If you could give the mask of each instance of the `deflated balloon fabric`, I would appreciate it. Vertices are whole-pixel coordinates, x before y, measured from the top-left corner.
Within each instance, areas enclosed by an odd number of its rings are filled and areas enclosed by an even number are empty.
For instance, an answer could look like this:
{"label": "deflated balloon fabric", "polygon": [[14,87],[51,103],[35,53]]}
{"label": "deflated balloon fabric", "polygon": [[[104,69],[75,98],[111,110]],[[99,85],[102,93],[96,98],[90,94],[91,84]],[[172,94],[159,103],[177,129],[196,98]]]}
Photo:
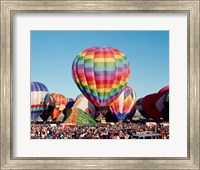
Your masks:
{"label": "deflated balloon fabric", "polygon": [[85,125],[96,126],[97,124],[89,115],[82,110],[76,107],[74,107],[69,110],[68,111],[67,115],[68,115],[65,121],[63,122],[66,123],[70,123],[78,125]]}

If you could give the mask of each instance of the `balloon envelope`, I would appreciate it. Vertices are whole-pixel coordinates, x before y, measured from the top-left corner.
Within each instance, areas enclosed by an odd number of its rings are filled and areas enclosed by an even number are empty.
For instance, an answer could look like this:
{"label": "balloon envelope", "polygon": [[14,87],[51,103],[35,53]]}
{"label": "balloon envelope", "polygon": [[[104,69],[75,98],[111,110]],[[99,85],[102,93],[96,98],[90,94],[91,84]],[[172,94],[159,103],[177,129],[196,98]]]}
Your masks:
{"label": "balloon envelope", "polygon": [[122,121],[126,119],[127,118],[132,118],[135,112],[134,108],[136,101],[136,94],[134,90],[131,87],[127,86],[125,88],[120,95],[116,100],[111,106],[110,109],[112,113],[116,115],[119,121]]}
{"label": "balloon envelope", "polygon": [[93,119],[95,118],[95,114],[96,112],[95,108],[87,98],[83,95],[80,96],[79,94],[79,96],[74,104],[73,108],[74,107],[76,107],[82,110],[92,117]]}
{"label": "balloon envelope", "polygon": [[168,91],[160,97],[156,103],[156,107],[163,115],[163,119],[165,120],[169,120],[169,91]]}
{"label": "balloon envelope", "polygon": [[52,104],[55,105],[53,112],[51,113],[51,117],[54,122],[63,111],[65,108],[67,103],[67,99],[64,95],[55,93],[51,93],[50,96],[51,96],[50,99],[51,106]]}
{"label": "balloon envelope", "polygon": [[76,101],[80,98],[81,98],[85,96],[83,94],[79,94],[76,98],[76,100],[74,101]]}
{"label": "balloon envelope", "polygon": [[69,98],[68,101],[68,102],[75,101],[73,98]]}
{"label": "balloon envelope", "polygon": [[164,87],[159,90],[158,93],[160,93],[163,92],[161,93],[169,91],[169,86],[168,85]]}
{"label": "balloon envelope", "polygon": [[67,110],[68,109],[72,108],[75,102],[76,101],[69,101],[66,106]]}
{"label": "balloon envelope", "polygon": [[53,111],[55,106],[55,102],[50,94],[49,93],[47,94],[46,95],[44,99],[44,106],[45,104],[44,110],[40,116],[41,117],[43,121],[47,121],[47,120]]}
{"label": "balloon envelope", "polygon": [[45,107],[44,102],[44,98],[47,93],[48,95],[48,91],[47,87],[43,84],[39,82],[32,82],[31,85],[31,120],[35,120],[36,119],[41,115],[44,110]]}
{"label": "balloon envelope", "polygon": [[143,116],[147,119],[151,118],[144,110],[142,106],[142,102],[143,98],[141,98],[137,100],[136,104],[135,108],[136,106],[136,108],[141,114]]}
{"label": "balloon envelope", "polygon": [[156,121],[160,121],[161,116],[162,118],[162,113],[159,111],[157,109],[155,105],[155,104],[160,97],[162,96],[161,93],[153,93],[155,94],[151,94],[144,97],[142,101],[142,108],[144,109],[144,113],[145,111],[149,116],[150,117],[154,119]]}
{"label": "balloon envelope", "polygon": [[97,107],[106,108],[112,104],[117,98],[125,87],[128,81],[130,74],[130,67],[126,56],[119,50],[115,48],[109,47],[94,47],[86,49],[79,53],[74,60],[72,67],[72,72],[73,78],[75,82],[80,90],[93,105]]}
{"label": "balloon envelope", "polygon": [[69,110],[68,111],[67,115],[68,115],[65,121],[63,122],[66,123],[70,123],[78,125],[82,125],[80,126],[85,125],[96,126],[97,124],[89,115],[82,110],[76,107],[74,107]]}

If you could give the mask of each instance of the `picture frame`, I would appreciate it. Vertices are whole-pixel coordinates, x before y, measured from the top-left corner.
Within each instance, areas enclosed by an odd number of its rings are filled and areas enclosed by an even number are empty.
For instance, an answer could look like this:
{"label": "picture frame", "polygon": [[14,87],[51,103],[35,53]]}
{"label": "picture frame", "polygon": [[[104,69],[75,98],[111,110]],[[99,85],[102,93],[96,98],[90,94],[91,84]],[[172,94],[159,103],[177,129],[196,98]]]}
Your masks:
{"label": "picture frame", "polygon": [[[136,1],[132,0],[128,1],[72,1],[74,0],[66,1],[12,1],[1,0],[1,93],[0,97],[1,105],[0,109],[1,127],[0,133],[1,135],[0,144],[1,156],[1,169],[200,169],[199,161],[200,145],[199,136],[199,115],[200,111],[199,106],[199,81],[200,83],[199,74],[200,73],[199,66],[199,14],[199,0],[195,0],[191,1],[187,0],[175,1],[177,0],[167,1],[162,0],[156,1]],[[187,158],[166,158],[129,158],[125,157],[119,158],[95,158],[38,158],[31,157],[25,158],[16,158],[12,156],[13,148],[13,120],[12,115],[14,111],[13,109],[13,75],[13,21],[14,14],[21,13],[75,13],[77,12],[90,13],[94,12],[101,13],[107,12],[111,13],[115,12],[138,13],[176,13],[187,12],[188,29],[188,62],[187,73],[188,77],[187,84],[187,89],[188,93],[187,101],[188,111],[187,109],[188,119],[188,154]]]}

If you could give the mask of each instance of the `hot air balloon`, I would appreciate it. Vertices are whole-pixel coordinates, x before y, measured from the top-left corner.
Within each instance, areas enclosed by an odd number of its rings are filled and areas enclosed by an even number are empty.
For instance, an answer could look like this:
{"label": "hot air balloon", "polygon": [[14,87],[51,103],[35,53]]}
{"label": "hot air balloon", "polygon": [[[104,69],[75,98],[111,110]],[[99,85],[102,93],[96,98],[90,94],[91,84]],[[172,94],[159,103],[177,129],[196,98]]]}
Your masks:
{"label": "hot air balloon", "polygon": [[44,110],[40,116],[41,117],[43,121],[47,121],[49,117],[53,111],[55,107],[55,101],[53,97],[48,93],[44,98],[44,103],[45,107]]}
{"label": "hot air balloon", "polygon": [[169,91],[169,86],[166,86],[162,88],[157,92],[159,93],[163,93],[164,91],[164,93],[168,91]]}
{"label": "hot air balloon", "polygon": [[83,97],[84,95],[83,94],[79,94],[76,98],[75,101],[79,100],[78,99]]}
{"label": "hot air balloon", "polygon": [[158,97],[157,93],[153,93],[155,94],[151,94],[144,97],[142,101],[142,106],[145,112],[152,118],[156,121],[160,121],[161,116],[162,118],[162,113],[157,110],[155,104],[158,99],[159,99],[159,95]]}
{"label": "hot air balloon", "polygon": [[163,119],[165,120],[169,120],[169,91],[166,92],[166,93],[161,96],[158,100],[155,105],[156,105],[156,107],[163,115]]}
{"label": "hot air balloon", "polygon": [[74,107],[80,108],[82,110],[92,117],[93,119],[95,118],[95,114],[96,112],[95,108],[87,98],[83,95],[79,95],[74,105]]}
{"label": "hot air balloon", "polygon": [[68,98],[68,102],[75,101],[73,98]]}
{"label": "hot air balloon", "polygon": [[151,118],[144,110],[142,106],[142,102],[143,98],[141,98],[137,100],[135,107],[140,113],[141,115],[147,119],[150,119]]}
{"label": "hot air balloon", "polygon": [[84,97],[84,95],[83,94],[79,94],[76,98],[75,101],[76,101],[80,98]]}
{"label": "hot air balloon", "polygon": [[31,120],[34,120],[38,118],[44,110],[45,106],[43,102],[44,102],[44,98],[45,96],[48,92],[48,91],[47,87],[43,84],[39,82],[32,82],[31,85]]}
{"label": "hot air balloon", "polygon": [[63,122],[68,124],[72,124],[81,125],[79,126],[85,125],[96,126],[97,124],[89,115],[82,110],[76,107],[74,107],[69,110],[68,111],[67,115],[68,115],[65,121]]}
{"label": "hot air balloon", "polygon": [[69,98],[65,108],[63,112],[64,116],[68,110],[73,107],[73,106],[75,102],[76,101],[72,98]]}
{"label": "hot air balloon", "polygon": [[67,111],[68,109],[72,108],[75,102],[76,101],[68,101],[67,105],[66,106]]}
{"label": "hot air balloon", "polygon": [[84,50],[77,55],[73,63],[72,68],[72,72],[73,78],[76,84],[80,90],[89,101],[102,113],[106,112],[111,105],[118,97],[127,84],[130,76],[130,67],[126,56],[119,50],[115,48],[109,47],[93,47]]}
{"label": "hot air balloon", "polygon": [[134,90],[131,87],[127,86],[126,86],[120,95],[116,100],[111,106],[110,109],[112,113],[116,115],[119,121],[123,121],[127,118],[132,118],[135,112],[134,108],[136,101],[136,94]]}
{"label": "hot air balloon", "polygon": [[156,107],[156,103],[158,100],[167,90],[166,89],[162,91],[160,91],[157,93],[151,94],[144,97],[142,101],[142,106],[145,112],[152,118],[156,121],[160,121],[161,116],[163,119],[163,115]]}
{"label": "hot air balloon", "polygon": [[51,93],[50,96],[50,105],[54,105],[55,106],[53,112],[51,113],[51,117],[54,122],[63,111],[65,108],[67,103],[67,99],[64,95],[55,93]]}

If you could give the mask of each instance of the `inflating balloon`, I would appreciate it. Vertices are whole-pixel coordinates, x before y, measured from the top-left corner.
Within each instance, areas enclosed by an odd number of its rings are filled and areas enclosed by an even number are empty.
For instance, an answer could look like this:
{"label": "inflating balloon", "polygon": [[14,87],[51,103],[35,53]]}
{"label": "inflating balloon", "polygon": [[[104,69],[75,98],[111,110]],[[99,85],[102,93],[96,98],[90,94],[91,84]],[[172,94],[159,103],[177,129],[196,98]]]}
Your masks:
{"label": "inflating balloon", "polygon": [[52,113],[51,112],[51,117],[54,122],[63,111],[65,108],[67,103],[67,99],[64,95],[55,93],[51,93],[50,95],[50,97],[51,95],[50,100],[54,100],[50,102],[55,105],[55,107]]}
{"label": "inflating balloon", "polygon": [[156,103],[156,107],[163,115],[163,119],[165,120],[169,120],[169,91],[168,91],[160,97]]}
{"label": "inflating balloon", "polygon": [[76,101],[81,98],[86,96],[82,95],[84,94],[79,94],[76,98],[76,100],[74,101]]}
{"label": "inflating balloon", "polygon": [[79,94],[76,98],[75,101],[76,101],[80,98],[84,97],[84,95],[83,94]]}
{"label": "inflating balloon", "polygon": [[162,88],[157,92],[159,93],[163,93],[164,91],[164,93],[168,91],[169,91],[169,86],[166,86]]}
{"label": "inflating balloon", "polygon": [[151,94],[144,97],[142,101],[142,106],[145,112],[152,118],[156,121],[160,121],[161,116],[162,118],[162,113],[159,111],[157,109],[155,105],[156,102],[161,96],[156,93],[152,94]]}
{"label": "inflating balloon", "polygon": [[68,101],[74,101],[74,99],[72,98],[68,98]]}
{"label": "inflating balloon", "polygon": [[116,100],[111,106],[110,109],[112,113],[116,115],[119,121],[122,121],[126,119],[127,118],[132,118],[135,112],[134,108],[136,101],[136,94],[134,90],[131,87],[127,86],[125,88],[120,95]]}
{"label": "inflating balloon", "polygon": [[66,108],[67,110],[73,107],[73,106],[75,102],[76,101],[69,101],[66,106]]}
{"label": "inflating balloon", "polygon": [[45,95],[49,92],[48,91],[47,87],[43,84],[39,82],[32,82],[31,85],[31,120],[35,120],[36,119],[41,115],[44,110],[45,106],[44,103],[44,99]]}
{"label": "inflating balloon", "polygon": [[70,124],[69,123],[83,126],[84,125],[96,126],[97,124],[89,115],[82,110],[76,107],[74,107],[69,110],[68,111],[66,120],[64,120],[64,123]]}
{"label": "inflating balloon", "polygon": [[75,102],[76,101],[72,98],[69,98],[67,104],[66,103],[66,108],[64,109],[63,114],[65,115],[68,110],[73,107],[73,106]]}
{"label": "inflating balloon", "polygon": [[55,101],[53,97],[48,93],[48,95],[47,93],[44,99],[44,103],[45,107],[44,110],[40,116],[41,117],[43,121],[47,121],[49,117],[53,111],[55,107]]}
{"label": "inflating balloon", "polygon": [[156,121],[160,121],[161,118],[165,119],[166,117],[167,119],[167,115],[165,116],[162,112],[158,110],[156,106],[156,102],[158,101],[160,97],[167,93],[169,90],[169,86],[167,86],[163,87],[161,90],[160,89],[158,93],[151,94],[144,97],[142,101],[142,106],[145,112],[152,118]]}
{"label": "inflating balloon", "polygon": [[148,115],[149,114],[145,112],[142,106],[142,102],[143,98],[141,98],[137,100],[135,107],[140,113],[141,115],[147,119],[148,119],[152,118]]}
{"label": "inflating balloon", "polygon": [[92,117],[93,119],[95,118],[95,114],[96,112],[95,108],[87,98],[83,95],[79,95],[76,100],[73,107],[76,107],[82,110]]}
{"label": "inflating balloon", "polygon": [[115,101],[127,84],[130,76],[130,67],[126,56],[119,50],[115,48],[109,47],[94,47],[86,49],[79,53],[74,60],[72,67],[72,72],[73,78],[75,82],[80,90],[86,97],[98,110],[102,111],[108,110],[108,107]]}

